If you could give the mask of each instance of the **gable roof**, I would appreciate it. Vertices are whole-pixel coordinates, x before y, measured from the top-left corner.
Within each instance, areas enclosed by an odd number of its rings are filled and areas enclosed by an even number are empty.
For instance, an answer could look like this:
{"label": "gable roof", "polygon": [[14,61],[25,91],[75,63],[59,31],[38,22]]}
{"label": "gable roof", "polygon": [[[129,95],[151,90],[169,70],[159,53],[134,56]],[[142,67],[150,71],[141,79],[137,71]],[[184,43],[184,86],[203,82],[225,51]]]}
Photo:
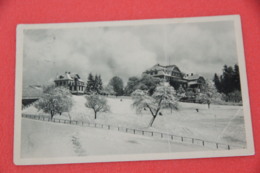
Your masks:
{"label": "gable roof", "polygon": [[189,80],[199,80],[197,79],[202,78],[205,79],[203,77],[197,74],[192,74],[188,75],[188,74],[184,76],[184,79]]}
{"label": "gable roof", "polygon": [[177,66],[175,65],[171,65],[165,66],[158,64],[157,64],[152,67],[146,70],[147,71],[166,71],[164,70],[168,71],[172,71],[179,72],[181,73],[181,72]]}
{"label": "gable roof", "polygon": [[55,81],[64,80],[74,80],[75,78],[79,80],[78,81],[84,82],[83,81],[78,74],[69,72],[65,72],[64,74],[56,76],[56,77]]}

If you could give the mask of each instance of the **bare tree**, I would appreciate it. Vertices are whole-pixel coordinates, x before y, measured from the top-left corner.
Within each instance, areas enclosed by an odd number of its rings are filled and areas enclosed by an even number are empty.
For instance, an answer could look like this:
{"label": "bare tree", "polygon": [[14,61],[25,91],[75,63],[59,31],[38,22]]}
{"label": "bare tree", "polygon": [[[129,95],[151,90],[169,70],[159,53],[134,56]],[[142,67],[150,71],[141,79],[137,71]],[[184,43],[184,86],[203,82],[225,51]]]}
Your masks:
{"label": "bare tree", "polygon": [[107,112],[111,109],[110,108],[107,104],[107,100],[102,96],[95,94],[91,94],[93,95],[87,95],[86,97],[87,101],[85,105],[87,107],[93,109],[94,113],[94,119],[98,118],[97,117],[97,113],[100,112]]}
{"label": "bare tree", "polygon": [[148,91],[138,90],[134,91],[132,95],[133,101],[134,99],[133,105],[136,109],[139,112],[143,111],[142,110],[147,108],[150,112],[152,116],[152,118],[149,124],[150,128],[152,126],[158,114],[161,109],[178,109],[178,103],[175,97],[175,92],[174,88],[168,85],[160,84],[161,85],[157,86],[152,96],[149,96]]}

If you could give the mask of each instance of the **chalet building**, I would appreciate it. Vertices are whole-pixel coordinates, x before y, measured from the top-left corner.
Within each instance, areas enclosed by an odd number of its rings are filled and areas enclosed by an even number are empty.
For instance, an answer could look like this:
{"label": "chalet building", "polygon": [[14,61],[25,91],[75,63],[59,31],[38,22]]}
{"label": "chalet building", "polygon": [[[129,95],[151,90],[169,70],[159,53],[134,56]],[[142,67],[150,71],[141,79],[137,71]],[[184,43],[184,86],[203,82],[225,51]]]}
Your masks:
{"label": "chalet building", "polygon": [[163,66],[159,64],[156,64],[151,68],[145,71],[144,74],[148,74],[154,76],[152,77],[156,77],[164,79],[169,82],[173,82],[177,83],[177,84],[182,86],[183,88],[187,88],[187,82],[183,77],[184,75],[176,65],[173,65]]}
{"label": "chalet building", "polygon": [[186,74],[184,77],[184,78],[187,82],[187,86],[188,84],[187,88],[196,89],[202,90],[204,87],[206,82],[204,78],[205,77],[199,76],[201,75],[190,73],[192,74]]}
{"label": "chalet building", "polygon": [[80,77],[78,74],[71,73],[69,72],[65,72],[65,74],[59,75],[58,75],[54,81],[56,87],[62,86],[69,89],[70,90],[72,94],[84,94],[85,92],[86,87],[85,83]]}
{"label": "chalet building", "polygon": [[144,72],[143,74],[148,74],[154,76],[152,77],[156,77],[164,79],[172,84],[172,85],[181,86],[185,89],[190,89],[188,88],[195,89],[202,89],[204,84],[205,84],[205,80],[202,76],[196,75],[198,74],[194,75],[193,73],[189,74],[186,74],[182,72],[181,71],[176,65],[171,65],[165,66],[158,64],[157,64],[152,67]]}

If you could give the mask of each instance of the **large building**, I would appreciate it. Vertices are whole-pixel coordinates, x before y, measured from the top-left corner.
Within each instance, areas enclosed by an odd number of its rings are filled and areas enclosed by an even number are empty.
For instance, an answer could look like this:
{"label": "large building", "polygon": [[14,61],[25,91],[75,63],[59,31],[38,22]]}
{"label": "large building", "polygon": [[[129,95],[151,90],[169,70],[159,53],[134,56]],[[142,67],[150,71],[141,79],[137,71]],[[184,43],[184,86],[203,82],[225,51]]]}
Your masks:
{"label": "large building", "polygon": [[54,81],[56,87],[62,86],[69,89],[70,90],[72,94],[84,94],[85,92],[86,87],[85,83],[80,77],[78,74],[76,74],[69,72],[65,72],[65,74],[59,75],[58,75]]}
{"label": "large building", "polygon": [[181,71],[176,65],[171,65],[165,66],[158,64],[157,64],[152,67],[148,69],[144,72],[144,74],[148,74],[154,76],[152,77],[156,77],[164,79],[170,83],[171,85],[179,87],[181,86],[185,89],[202,89],[204,84],[205,84],[205,79],[201,76],[196,74],[190,73],[192,74],[186,74],[182,72]]}

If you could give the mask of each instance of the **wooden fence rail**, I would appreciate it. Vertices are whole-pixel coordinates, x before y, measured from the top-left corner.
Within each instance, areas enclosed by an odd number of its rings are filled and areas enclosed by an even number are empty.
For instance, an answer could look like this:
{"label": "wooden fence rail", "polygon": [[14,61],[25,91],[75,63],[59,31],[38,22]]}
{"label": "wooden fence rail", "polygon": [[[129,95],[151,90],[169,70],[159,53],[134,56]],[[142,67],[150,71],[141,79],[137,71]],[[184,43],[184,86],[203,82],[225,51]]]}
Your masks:
{"label": "wooden fence rail", "polygon": [[100,129],[115,130],[121,132],[129,133],[132,134],[145,136],[163,139],[165,139],[177,142],[188,143],[207,147],[217,149],[225,149],[229,150],[234,149],[240,149],[245,147],[240,146],[236,146],[210,141],[194,138],[181,136],[165,133],[160,132],[150,131],[143,130],[130,128],[117,126],[110,125],[97,123],[93,123],[80,121],[73,120],[55,119],[56,118],[50,119],[52,118],[36,115],[26,114],[22,114],[22,117],[27,118],[38,120],[51,122],[56,123],[61,123],[65,124],[78,125],[87,127],[102,128]]}

